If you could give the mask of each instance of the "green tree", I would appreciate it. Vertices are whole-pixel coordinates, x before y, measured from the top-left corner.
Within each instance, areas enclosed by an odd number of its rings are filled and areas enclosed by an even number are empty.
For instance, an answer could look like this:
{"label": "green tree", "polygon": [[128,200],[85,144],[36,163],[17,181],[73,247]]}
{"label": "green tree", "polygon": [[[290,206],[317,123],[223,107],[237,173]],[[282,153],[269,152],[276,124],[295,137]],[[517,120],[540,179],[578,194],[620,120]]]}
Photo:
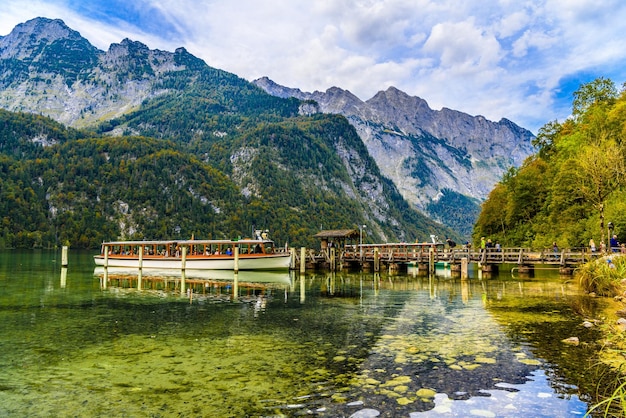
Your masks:
{"label": "green tree", "polygon": [[604,221],[605,203],[610,194],[622,187],[626,178],[626,171],[625,156],[623,150],[614,140],[609,139],[599,140],[598,144],[586,146],[581,150],[579,162],[581,169],[581,179],[580,190],[585,199],[587,199],[599,213],[601,236],[604,242],[608,244],[608,235],[605,235]]}
{"label": "green tree", "polygon": [[537,136],[532,140],[531,144],[539,150],[539,156],[543,158],[549,158],[556,150],[555,144],[558,137],[562,130],[562,125],[557,120],[549,122],[539,129]]}
{"label": "green tree", "polygon": [[573,93],[574,98],[572,108],[572,114],[576,120],[582,116],[586,114],[591,107],[603,104],[612,104],[618,96],[618,91],[613,81],[606,78],[600,77],[591,82],[581,85],[578,90]]}

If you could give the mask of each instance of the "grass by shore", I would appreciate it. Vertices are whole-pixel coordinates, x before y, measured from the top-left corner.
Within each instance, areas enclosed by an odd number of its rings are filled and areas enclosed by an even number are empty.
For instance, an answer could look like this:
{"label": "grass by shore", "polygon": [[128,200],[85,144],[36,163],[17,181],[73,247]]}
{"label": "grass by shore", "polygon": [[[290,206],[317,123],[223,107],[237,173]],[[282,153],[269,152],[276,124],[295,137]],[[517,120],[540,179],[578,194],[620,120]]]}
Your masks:
{"label": "grass by shore", "polygon": [[576,275],[582,289],[591,294],[612,299],[604,319],[599,323],[604,338],[601,342],[600,361],[608,365],[616,373],[611,386],[611,394],[607,396],[602,396],[602,400],[592,406],[586,416],[601,416],[605,417],[626,416],[626,255],[618,254],[610,254],[598,258],[582,266],[577,270]]}

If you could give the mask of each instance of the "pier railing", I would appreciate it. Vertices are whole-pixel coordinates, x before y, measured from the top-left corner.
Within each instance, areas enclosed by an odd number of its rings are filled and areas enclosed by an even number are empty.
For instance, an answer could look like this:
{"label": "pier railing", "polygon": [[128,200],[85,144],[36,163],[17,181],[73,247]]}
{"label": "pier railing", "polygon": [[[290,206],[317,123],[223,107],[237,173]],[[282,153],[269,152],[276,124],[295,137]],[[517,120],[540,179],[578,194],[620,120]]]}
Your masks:
{"label": "pier railing", "polygon": [[517,264],[521,265],[544,264],[566,266],[576,266],[587,262],[599,255],[586,248],[569,248],[557,251],[550,249],[534,249],[521,247],[493,248],[480,249],[470,248],[445,248],[440,244],[412,244],[374,244],[346,246],[341,253],[340,258],[347,262],[371,262],[376,256],[381,262],[392,263],[427,263],[432,254],[436,262],[460,263],[463,258],[471,262],[487,264]]}

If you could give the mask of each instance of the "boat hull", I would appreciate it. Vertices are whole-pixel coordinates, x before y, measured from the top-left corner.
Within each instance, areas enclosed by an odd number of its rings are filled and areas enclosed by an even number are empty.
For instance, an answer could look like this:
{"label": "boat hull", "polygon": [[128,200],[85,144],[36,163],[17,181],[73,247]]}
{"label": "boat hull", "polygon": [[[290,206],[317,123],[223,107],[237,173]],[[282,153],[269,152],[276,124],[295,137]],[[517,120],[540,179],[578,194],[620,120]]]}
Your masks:
{"label": "boat hull", "polygon": [[[238,270],[280,270],[289,269],[291,257],[287,254],[278,254],[274,255],[252,256],[240,256],[238,260]],[[208,270],[235,270],[235,261],[234,256],[224,256],[199,256],[187,257],[185,261],[185,269]],[[141,268],[170,269],[181,270],[183,267],[182,258],[178,257],[154,257],[146,256],[141,261]],[[107,266],[113,267],[140,268],[140,261],[138,257],[124,256],[112,256],[110,255],[106,261]],[[102,255],[95,255],[94,259],[96,266],[105,266],[105,257]]]}

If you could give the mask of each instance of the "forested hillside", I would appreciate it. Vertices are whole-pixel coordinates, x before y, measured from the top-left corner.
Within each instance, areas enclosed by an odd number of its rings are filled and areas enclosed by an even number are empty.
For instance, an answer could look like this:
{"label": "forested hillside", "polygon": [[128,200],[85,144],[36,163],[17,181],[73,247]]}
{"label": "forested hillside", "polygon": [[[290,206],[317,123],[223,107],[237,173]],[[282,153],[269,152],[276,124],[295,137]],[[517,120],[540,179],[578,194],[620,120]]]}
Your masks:
{"label": "forested hillside", "polygon": [[[139,136],[108,137],[67,128],[45,117],[0,110],[0,212],[1,216],[0,247],[49,247],[66,243],[75,248],[94,248],[104,240],[123,238],[148,239],[181,238],[224,238],[249,235],[253,227],[269,228],[279,245],[317,245],[311,236],[321,228],[348,228],[367,222],[373,229],[371,239],[380,239],[377,230],[394,238],[402,236],[426,237],[428,233],[445,233],[445,229],[411,210],[392,185],[383,182],[380,190],[372,190],[372,198],[379,192],[389,203],[384,214],[377,213],[354,196],[359,193],[341,159],[332,149],[338,137],[362,147],[349,124],[341,117],[296,118],[254,129],[246,135],[207,148],[203,159],[173,141]],[[362,173],[353,177],[378,175],[376,165],[365,159]],[[375,217],[378,223],[374,225],[369,221]]]}
{"label": "forested hillside", "polygon": [[485,236],[509,246],[549,247],[553,241],[561,247],[575,247],[588,246],[589,240],[593,238],[597,246],[606,241],[612,227],[620,242],[626,241],[626,136],[626,92],[623,86],[619,91],[612,80],[600,78],[590,83],[582,85],[574,95],[572,117],[562,122],[555,121],[548,123],[540,129],[534,144],[539,150],[538,154],[530,158],[518,169],[512,169],[494,189],[484,203],[473,234],[475,242]]}

